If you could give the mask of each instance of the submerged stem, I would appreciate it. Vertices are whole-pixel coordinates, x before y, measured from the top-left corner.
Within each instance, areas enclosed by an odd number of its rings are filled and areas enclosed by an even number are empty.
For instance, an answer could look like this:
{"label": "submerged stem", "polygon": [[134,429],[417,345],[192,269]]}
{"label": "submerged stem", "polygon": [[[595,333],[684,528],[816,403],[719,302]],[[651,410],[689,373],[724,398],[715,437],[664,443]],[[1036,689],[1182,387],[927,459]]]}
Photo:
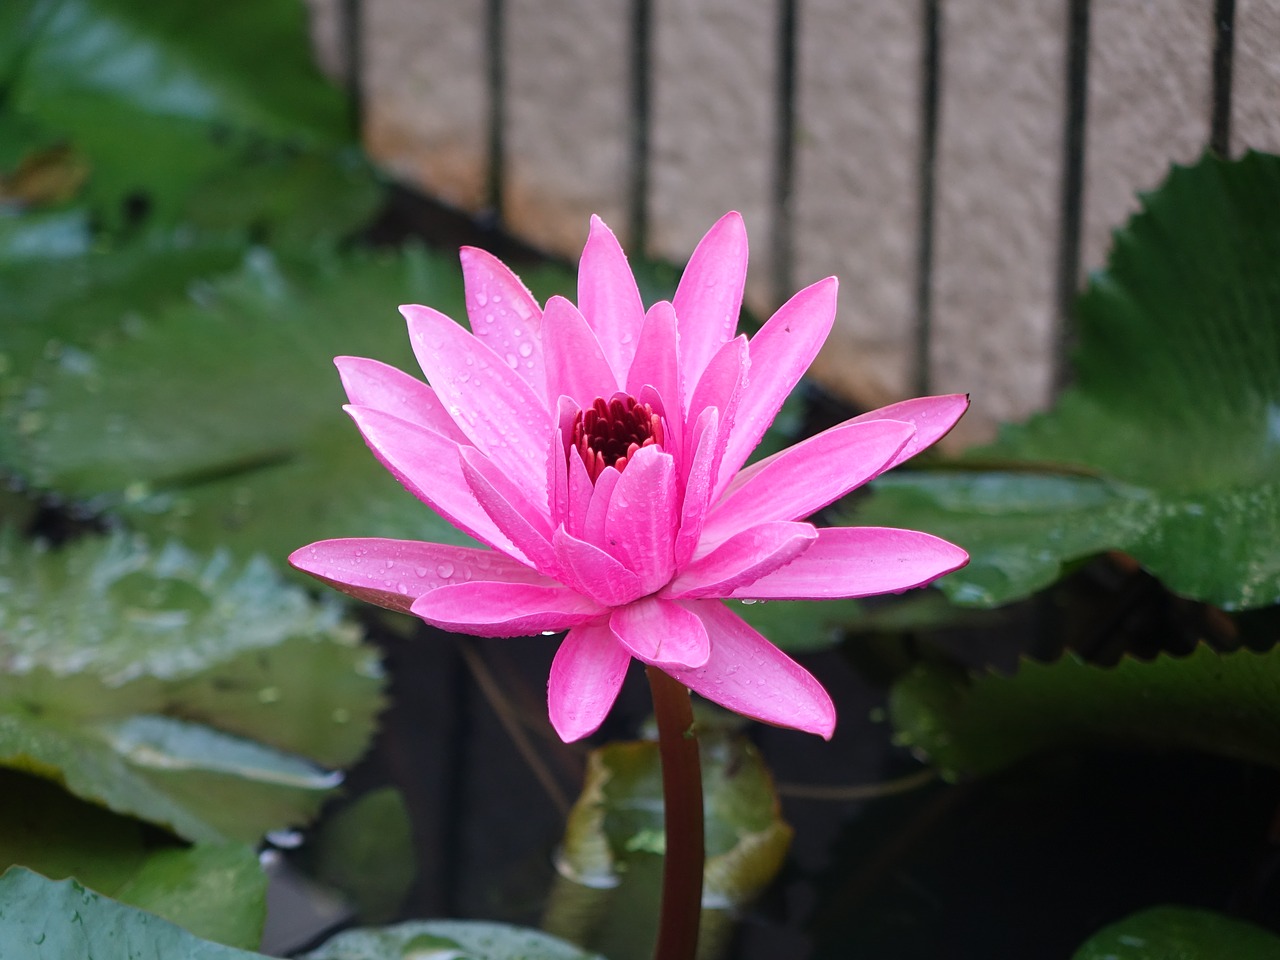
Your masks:
{"label": "submerged stem", "polygon": [[665,836],[662,901],[655,960],[693,960],[696,952],[700,919],[705,851],[701,768],[689,691],[685,686],[655,667],[646,667],[658,726],[663,785]]}

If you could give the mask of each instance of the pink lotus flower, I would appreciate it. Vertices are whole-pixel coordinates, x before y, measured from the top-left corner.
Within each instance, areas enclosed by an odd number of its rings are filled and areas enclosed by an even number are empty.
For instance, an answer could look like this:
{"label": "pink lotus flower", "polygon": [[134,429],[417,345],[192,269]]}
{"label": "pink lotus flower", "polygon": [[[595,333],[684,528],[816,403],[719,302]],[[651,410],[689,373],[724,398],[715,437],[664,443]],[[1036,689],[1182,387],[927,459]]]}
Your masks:
{"label": "pink lotus flower", "polygon": [[554,296],[543,309],[503,263],[470,247],[461,252],[471,333],[428,306],[402,306],[415,354],[431,386],[375,360],[340,356],[336,362],[351,403],[346,408],[377,458],[420,500],[489,549],[382,539],[325,540],[294,552],[290,563],[356,597],[412,614],[442,629],[479,636],[506,637],[569,630],[550,667],[550,721],[566,742],[597,730],[615,700],[632,657],[659,668],[706,698],[749,717],[830,737],[836,720],[832,700],[814,678],[735,614],[722,600],[825,599],[897,592],[927,583],[967,562],[965,551],[922,532],[877,528],[816,528],[803,519],[944,436],[968,406],[962,394],[911,400],[854,418],[743,469],[743,465],[834,324],[837,281],[830,277],[795,294],[750,341],[735,334],[748,260],[742,218],[730,212],[699,243],[671,301],[644,308],[623,251],[605,224],[595,217],[580,263],[578,305]]}

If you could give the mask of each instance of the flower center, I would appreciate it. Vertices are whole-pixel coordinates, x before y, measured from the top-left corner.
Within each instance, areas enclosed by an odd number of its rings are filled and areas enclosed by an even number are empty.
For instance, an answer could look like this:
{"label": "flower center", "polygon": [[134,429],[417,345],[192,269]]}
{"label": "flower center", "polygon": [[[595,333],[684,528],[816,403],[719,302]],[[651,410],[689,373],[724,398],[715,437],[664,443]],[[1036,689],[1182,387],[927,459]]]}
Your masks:
{"label": "flower center", "polygon": [[646,446],[663,444],[664,434],[661,418],[648,403],[642,404],[631,396],[619,394],[609,401],[597,397],[590,408],[576,414],[572,425],[571,444],[578,449],[593,484],[606,467],[612,466],[621,471],[638,450]]}

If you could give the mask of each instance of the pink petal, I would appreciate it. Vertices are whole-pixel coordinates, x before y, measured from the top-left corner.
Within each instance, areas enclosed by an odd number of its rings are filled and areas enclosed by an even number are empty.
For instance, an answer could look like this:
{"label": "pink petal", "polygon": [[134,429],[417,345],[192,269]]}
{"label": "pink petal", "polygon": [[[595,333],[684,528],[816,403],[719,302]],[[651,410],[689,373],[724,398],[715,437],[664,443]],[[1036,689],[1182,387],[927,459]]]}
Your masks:
{"label": "pink petal", "polygon": [[894,420],[911,423],[916,427],[916,434],[890,461],[884,469],[888,470],[930,446],[948,433],[970,405],[968,394],[955,394],[911,399],[892,404],[853,418],[849,422],[864,422],[872,420]]}
{"label": "pink petal", "polygon": [[551,724],[564,742],[574,742],[596,731],[616,700],[631,660],[630,654],[617,642],[605,621],[582,624],[571,629],[559,647],[552,662],[548,684],[548,705]]}
{"label": "pink petal", "polygon": [[563,579],[580,592],[607,606],[619,606],[633,601],[646,593],[639,576],[628,569],[619,561],[597,546],[570,536],[562,527],[553,535],[553,546]]}
{"label": "pink petal", "polygon": [[748,381],[751,364],[747,337],[741,336],[724,343],[707,365],[696,385],[689,385],[689,404],[687,412],[688,419],[695,420],[705,408],[714,407],[720,411],[721,422],[727,425],[732,423],[743,389]]}
{"label": "pink petal", "polygon": [[699,380],[704,369],[721,345],[732,338],[737,327],[748,263],[748,248],[745,228],[739,213],[731,212],[720,219],[699,242],[680,280],[673,302],[679,325],[681,350],[680,361],[683,382],[690,388]]}
{"label": "pink petal", "polygon": [[543,328],[548,402],[554,402],[561,396],[568,396],[581,409],[588,409],[597,397],[610,399],[619,391],[621,380],[614,374],[600,340],[574,304],[562,297],[552,297],[547,303],[543,318]]}
{"label": "pink petal", "polygon": [[412,604],[411,612],[425,621],[444,630],[478,636],[495,637],[527,636],[547,632],[557,632],[599,617],[607,611],[600,605],[564,586],[480,581],[444,586],[423,595]]}
{"label": "pink petal", "polygon": [[732,595],[737,588],[751,589],[748,585],[796,560],[818,539],[818,533],[812,525],[805,523],[775,521],[746,529],[733,535],[705,556],[695,560],[663,591],[663,595],[673,598],[722,597]]}
{"label": "pink petal", "polygon": [[465,288],[466,306],[472,332],[508,362],[527,383],[538,397],[546,395],[541,336],[541,311],[536,300],[520,280],[500,261],[486,251],[471,247],[462,247],[460,254]]}
{"label": "pink petal", "polygon": [[494,551],[417,541],[406,541],[377,538],[322,540],[294,551],[288,559],[292,566],[334,586],[350,596],[391,609],[407,612],[418,597],[438,587],[454,583],[480,580],[557,586],[522,563]]}
{"label": "pink petal", "polygon": [[422,381],[386,364],[371,359],[341,356],[334,359],[350,403],[379,410],[403,420],[432,430],[456,442],[471,445],[469,441],[449,416],[433,389]]}
{"label": "pink petal", "polygon": [[[757,445],[785,400],[812,362],[832,328],[836,309],[837,280],[829,278],[799,291],[772,316],[750,341],[751,375],[742,396],[720,470],[717,495],[723,490]],[[878,419],[896,419],[887,415]]]}
{"label": "pink petal", "polygon": [[400,307],[407,321],[415,356],[444,406],[460,428],[476,446],[513,478],[534,503],[547,505],[547,442],[555,423],[542,398],[510,366],[482,342],[442,314],[429,308],[413,305]]}
{"label": "pink petal", "polygon": [[878,474],[914,433],[914,427],[906,422],[882,421],[840,424],[786,449],[742,472],[709,515],[703,533],[703,543],[718,543],[740,529],[770,520],[802,520]]}
{"label": "pink petal", "polygon": [[829,740],[835,727],[835,709],[830,697],[816,679],[718,601],[694,601],[687,604],[703,621],[711,640],[711,654],[706,664],[697,669],[667,668],[666,672],[702,696],[735,712],[768,723],[815,733]]}
{"label": "pink petal", "polygon": [[[603,347],[617,384],[624,383],[637,347],[644,320],[644,309],[635,280],[624,253],[615,236],[598,216],[592,216],[589,236],[580,261],[578,280],[578,306]],[[591,397],[582,406],[589,405]]]}
{"label": "pink petal", "polygon": [[669,671],[671,667],[694,668],[704,665],[711,654],[707,628],[699,617],[679,603],[654,597],[648,597],[614,610],[609,619],[609,628],[620,643],[638,659]]}
{"label": "pink petal", "polygon": [[469,489],[481,507],[501,532],[505,535],[539,572],[557,579],[560,571],[550,541],[550,532],[546,517],[524,499],[521,493],[499,468],[474,448],[461,448],[462,474]]}
{"label": "pink petal", "polygon": [[[652,386],[661,399],[663,411],[669,424],[679,424],[682,408],[678,364],[678,342],[676,316],[670,302],[663,301],[653,304],[646,316],[635,356],[626,380],[626,389],[630,395],[639,398],[643,387]],[[678,442],[678,433],[669,441]]]}
{"label": "pink petal", "polygon": [[596,479],[584,522],[581,538],[604,549],[609,548],[605,530],[605,524],[612,494],[620,478],[620,473],[613,467],[606,467]]}
{"label": "pink petal", "polygon": [[369,447],[382,464],[415,496],[455,526],[477,539],[519,559],[524,557],[497,527],[471,493],[462,471],[459,445],[430,429],[404,421],[378,410],[349,405],[344,408],[356,423]]}
{"label": "pink petal", "polygon": [[702,412],[692,432],[693,455],[686,461],[689,471],[685,481],[685,491],[681,509],[680,525],[674,549],[676,569],[682,569],[690,560],[701,536],[710,502],[712,482],[714,478],[714,458],[721,445],[718,435],[719,411],[713,407]]}
{"label": "pink petal", "polygon": [[604,531],[606,543],[601,546],[623,562],[640,577],[645,593],[650,593],[667,583],[674,570],[674,539],[676,534],[678,493],[674,459],[658,446],[639,449],[622,470],[609,502]]}
{"label": "pink petal", "polygon": [[576,447],[571,447],[568,454],[567,475],[567,514],[560,520],[572,536],[583,540],[587,514],[594,492],[594,488],[580,454]]}
{"label": "pink petal", "polygon": [[733,591],[732,597],[763,599],[819,599],[857,597],[899,592],[926,584],[966,564],[969,557],[964,550],[942,539],[918,531],[871,527],[819,528],[817,542],[789,564]]}

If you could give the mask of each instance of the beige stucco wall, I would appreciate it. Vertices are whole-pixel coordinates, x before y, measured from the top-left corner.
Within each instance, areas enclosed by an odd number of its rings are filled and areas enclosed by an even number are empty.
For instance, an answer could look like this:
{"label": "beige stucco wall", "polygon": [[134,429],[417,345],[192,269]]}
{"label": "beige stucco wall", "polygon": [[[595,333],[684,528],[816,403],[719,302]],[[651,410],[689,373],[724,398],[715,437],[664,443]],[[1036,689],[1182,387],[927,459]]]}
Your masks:
{"label": "beige stucco wall", "polygon": [[[937,390],[968,390],[975,399],[965,438],[989,436],[997,420],[1019,418],[1049,403],[1057,342],[1055,288],[1063,154],[1066,0],[945,0],[937,151],[931,382]],[[793,272],[797,286],[834,273],[842,279],[839,325],[813,371],[823,382],[867,406],[906,396],[913,381],[922,41],[920,4],[863,0],[808,0],[799,4]],[[710,223],[730,207],[744,213],[753,244],[748,302],[760,312],[774,307],[769,286],[777,5],[773,0],[654,0],[649,253],[679,262]],[[576,257],[593,211],[626,234],[629,0],[507,0],[506,217],[510,229],[554,253]],[[1091,9],[1081,275],[1104,262],[1111,230],[1135,208],[1134,192],[1157,185],[1169,163],[1195,160],[1208,140],[1213,0],[1094,0]],[[483,205],[488,114],[482,0],[363,0],[367,145],[386,170],[466,211]],[[1238,0],[1233,149],[1280,147],[1280,0]],[[310,0],[319,59],[334,74],[343,71],[334,0]]]}

